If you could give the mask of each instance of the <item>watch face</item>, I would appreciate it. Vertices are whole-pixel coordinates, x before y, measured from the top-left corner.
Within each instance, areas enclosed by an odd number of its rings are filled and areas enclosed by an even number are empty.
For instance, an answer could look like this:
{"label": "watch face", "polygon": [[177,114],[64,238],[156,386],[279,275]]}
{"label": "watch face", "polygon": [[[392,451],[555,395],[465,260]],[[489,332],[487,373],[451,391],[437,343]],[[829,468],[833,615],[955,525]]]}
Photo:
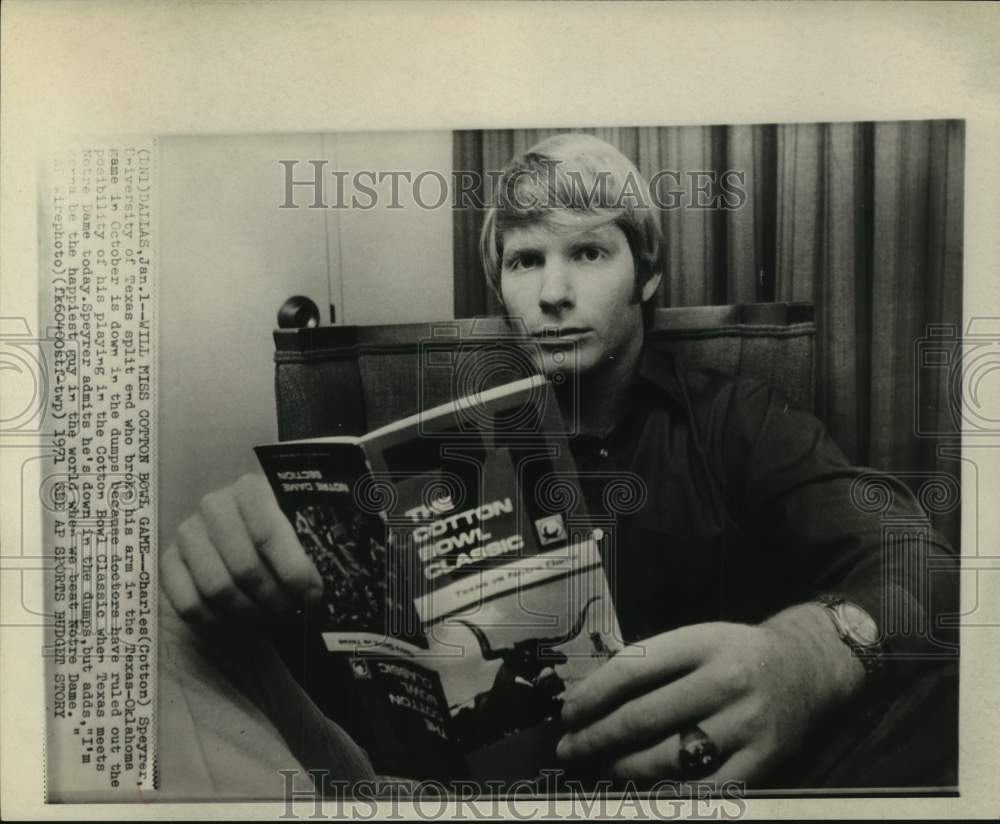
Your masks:
{"label": "watch face", "polygon": [[878,627],[868,613],[856,605],[849,603],[840,604],[840,613],[846,630],[853,639],[862,646],[869,646],[877,643],[879,639]]}

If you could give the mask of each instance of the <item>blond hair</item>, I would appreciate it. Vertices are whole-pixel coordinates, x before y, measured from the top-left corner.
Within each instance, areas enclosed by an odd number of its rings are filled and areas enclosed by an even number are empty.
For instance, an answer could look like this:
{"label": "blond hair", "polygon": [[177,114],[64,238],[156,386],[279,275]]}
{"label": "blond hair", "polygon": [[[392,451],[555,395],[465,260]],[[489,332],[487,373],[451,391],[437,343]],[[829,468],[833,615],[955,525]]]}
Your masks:
{"label": "blond hair", "polygon": [[502,302],[500,283],[504,233],[510,229],[531,224],[566,225],[587,214],[617,225],[625,235],[635,262],[637,292],[647,280],[662,271],[662,234],[657,213],[651,206],[649,185],[633,163],[612,145],[596,137],[581,133],[564,133],[546,139],[511,160],[499,177],[492,204],[488,210],[480,236],[480,254],[488,283]]}

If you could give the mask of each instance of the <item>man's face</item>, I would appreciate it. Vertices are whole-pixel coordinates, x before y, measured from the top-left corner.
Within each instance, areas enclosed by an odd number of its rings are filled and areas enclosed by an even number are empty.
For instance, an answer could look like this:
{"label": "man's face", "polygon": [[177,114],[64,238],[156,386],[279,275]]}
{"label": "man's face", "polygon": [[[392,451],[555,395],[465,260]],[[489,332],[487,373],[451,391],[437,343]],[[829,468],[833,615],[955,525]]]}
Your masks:
{"label": "man's face", "polygon": [[575,344],[578,374],[592,373],[601,367],[630,368],[641,346],[643,328],[641,303],[653,294],[659,282],[658,276],[649,279],[640,291],[636,287],[635,263],[626,236],[618,226],[610,222],[595,224],[593,220],[581,220],[577,226],[536,224],[505,231],[501,267],[501,292],[509,315],[522,318],[530,334],[537,337],[544,353],[544,368],[547,374],[561,366],[552,356],[570,340]]}

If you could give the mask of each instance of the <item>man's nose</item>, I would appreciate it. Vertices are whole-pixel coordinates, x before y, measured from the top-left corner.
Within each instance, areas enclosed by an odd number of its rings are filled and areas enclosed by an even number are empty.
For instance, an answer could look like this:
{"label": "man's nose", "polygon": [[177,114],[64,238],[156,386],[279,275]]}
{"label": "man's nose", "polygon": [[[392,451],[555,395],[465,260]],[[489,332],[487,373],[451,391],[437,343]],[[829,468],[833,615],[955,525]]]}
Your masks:
{"label": "man's nose", "polygon": [[564,263],[557,261],[546,261],[542,275],[539,297],[540,308],[547,314],[558,314],[572,307],[575,300],[571,274],[568,268]]}

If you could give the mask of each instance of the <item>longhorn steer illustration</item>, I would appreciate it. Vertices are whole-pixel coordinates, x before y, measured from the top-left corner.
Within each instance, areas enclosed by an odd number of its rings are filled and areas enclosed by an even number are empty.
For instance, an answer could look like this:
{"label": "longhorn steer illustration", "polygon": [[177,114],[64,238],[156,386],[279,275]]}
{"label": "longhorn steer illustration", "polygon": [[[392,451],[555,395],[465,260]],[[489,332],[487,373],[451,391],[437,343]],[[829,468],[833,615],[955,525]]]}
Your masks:
{"label": "longhorn steer illustration", "polygon": [[536,723],[558,711],[560,703],[557,697],[563,692],[564,682],[553,670],[543,677],[546,669],[569,661],[565,654],[554,649],[578,637],[582,631],[590,606],[603,596],[594,596],[585,603],[569,632],[556,637],[523,639],[508,647],[494,650],[482,628],[467,620],[455,619],[473,632],[485,661],[500,659],[502,663],[489,690],[476,696],[475,701],[476,737],[485,743],[513,731]]}

